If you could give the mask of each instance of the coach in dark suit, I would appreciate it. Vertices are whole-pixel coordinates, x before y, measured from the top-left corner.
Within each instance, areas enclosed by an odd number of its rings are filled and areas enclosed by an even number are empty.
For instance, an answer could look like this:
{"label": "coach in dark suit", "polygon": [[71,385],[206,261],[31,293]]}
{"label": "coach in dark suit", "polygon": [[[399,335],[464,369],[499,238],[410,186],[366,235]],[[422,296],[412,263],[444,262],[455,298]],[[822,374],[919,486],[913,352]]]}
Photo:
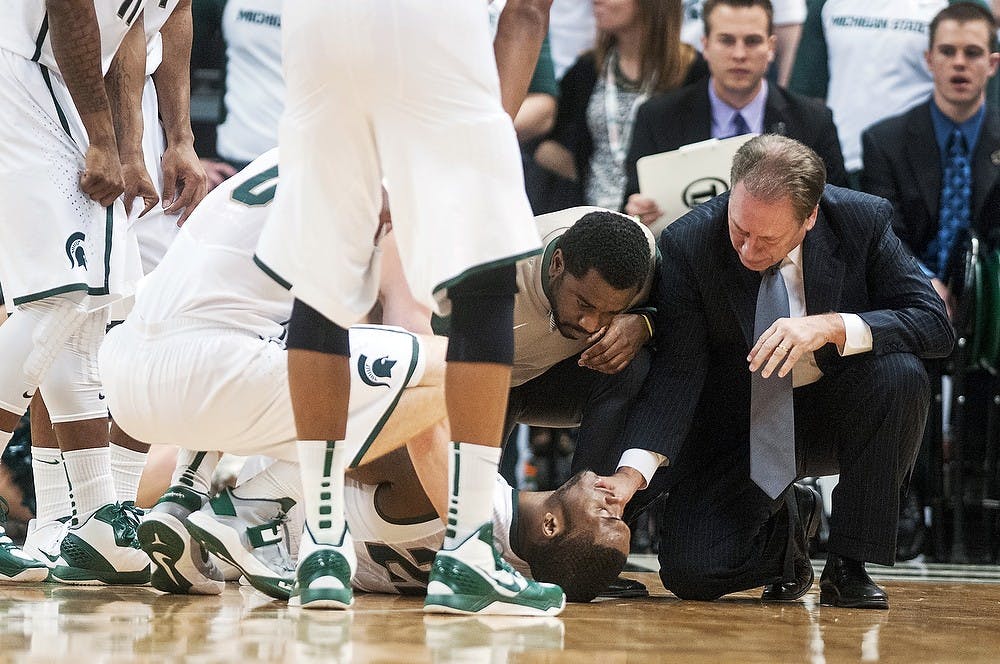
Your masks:
{"label": "coach in dark suit", "polygon": [[[666,228],[658,240],[664,268],[659,282],[656,347],[650,374],[628,418],[624,446],[644,449],[661,462],[660,474],[670,478],[661,529],[660,574],[665,587],[682,598],[709,599],[748,588],[766,586],[764,599],[795,600],[810,589],[813,578],[806,551],[807,527],[815,523],[814,496],[791,482],[797,476],[841,473],[833,499],[828,563],[821,579],[821,602],[838,606],[887,608],[887,596],[865,573],[864,561],[893,564],[900,487],[906,482],[920,439],[929,399],[928,380],[920,358],[945,356],[955,340],[942,302],[891,229],[892,209],[883,199],[824,184],[824,167],[814,151],[787,137],[765,135],[752,139],[738,151],[731,173],[732,191],[700,206]],[[766,451],[750,443],[761,431],[785,421],[784,438],[773,431],[770,443],[785,450],[780,471],[767,472]],[[790,376],[788,409],[760,406],[760,390]],[[641,482],[630,483],[627,467],[608,482],[620,499],[628,499]],[[763,329],[759,321],[766,304],[780,300],[787,313]],[[782,287],[782,297],[757,295],[763,281]]]}
{"label": "coach in dark suit", "polygon": [[840,146],[831,111],[819,101],[796,95],[766,81],[766,73],[775,55],[771,4],[769,0],[709,0],[704,7],[705,35],[703,39],[703,53],[712,77],[649,100],[638,109],[630,150],[626,160],[627,179],[624,210],[649,225],[661,215],[653,200],[639,194],[636,164],[640,157],[674,150],[691,143],[749,133],[774,133],[792,137],[814,149],[825,162],[828,183],[846,187],[847,178]]}

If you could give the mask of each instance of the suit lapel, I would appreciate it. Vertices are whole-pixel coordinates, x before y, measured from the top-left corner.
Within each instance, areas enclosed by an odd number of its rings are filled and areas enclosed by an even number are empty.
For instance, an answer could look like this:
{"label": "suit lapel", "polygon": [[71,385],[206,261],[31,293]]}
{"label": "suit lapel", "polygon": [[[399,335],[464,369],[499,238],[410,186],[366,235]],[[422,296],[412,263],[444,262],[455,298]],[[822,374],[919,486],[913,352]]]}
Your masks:
{"label": "suit lapel", "polygon": [[803,242],[803,280],[807,315],[822,314],[837,310],[841,299],[843,285],[844,263],[836,253],[839,241],[832,233],[821,208],[814,228],[807,233]]}
{"label": "suit lapel", "polygon": [[788,131],[785,120],[785,111],[786,105],[785,100],[777,86],[769,84],[765,107],[763,126],[764,133],[787,135]]}
{"label": "suit lapel", "polygon": [[721,253],[718,263],[723,266],[722,285],[739,324],[748,348],[752,348],[754,341],[754,325],[757,295],[761,279],[760,274],[744,267],[731,243],[728,233],[728,213],[722,217],[721,236],[717,237],[715,245]]}
{"label": "suit lapel", "polygon": [[905,152],[913,173],[915,173],[918,185],[929,214],[932,219],[936,219],[939,213],[941,182],[942,176],[940,162],[940,154],[935,136],[928,102],[918,107],[908,115],[907,132],[909,138],[905,146]]}
{"label": "suit lapel", "polygon": [[[973,185],[972,190],[973,198],[971,210],[973,223],[980,218],[983,206],[990,192],[996,184],[1000,169],[1000,113],[996,110],[988,107],[985,116],[972,163]],[[988,224],[996,221],[989,220]]]}

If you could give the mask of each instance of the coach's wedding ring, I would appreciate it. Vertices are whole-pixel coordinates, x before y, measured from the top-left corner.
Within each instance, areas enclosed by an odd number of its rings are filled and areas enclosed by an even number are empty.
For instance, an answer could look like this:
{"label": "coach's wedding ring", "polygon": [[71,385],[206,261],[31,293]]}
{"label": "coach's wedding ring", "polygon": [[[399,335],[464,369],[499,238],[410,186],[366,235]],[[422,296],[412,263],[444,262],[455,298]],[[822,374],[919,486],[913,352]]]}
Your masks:
{"label": "coach's wedding ring", "polygon": [[790,349],[782,344],[777,344],[776,348],[781,350],[785,353],[788,353]]}

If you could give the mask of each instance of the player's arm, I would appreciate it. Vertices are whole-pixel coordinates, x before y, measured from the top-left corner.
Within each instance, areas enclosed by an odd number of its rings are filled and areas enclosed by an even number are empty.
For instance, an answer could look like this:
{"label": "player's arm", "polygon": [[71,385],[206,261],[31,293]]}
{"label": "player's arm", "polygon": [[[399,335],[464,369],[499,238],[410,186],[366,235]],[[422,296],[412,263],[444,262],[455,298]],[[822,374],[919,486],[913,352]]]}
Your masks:
{"label": "player's arm", "polygon": [[502,103],[505,111],[514,119],[527,94],[543,42],[548,30],[549,11],[552,0],[509,0],[499,18],[497,33],[494,43],[494,50],[500,81]]}
{"label": "player's arm", "polygon": [[140,217],[150,210],[159,199],[145,165],[142,144],[143,132],[142,97],[145,74],[146,48],[142,17],[140,16],[126,34],[105,76],[105,86],[113,120],[125,191],[125,210],[129,214],[135,197],[140,197],[146,202]]}
{"label": "player's arm", "polygon": [[181,214],[176,224],[181,225],[207,193],[207,177],[194,148],[194,139],[190,117],[190,61],[193,30],[191,8],[191,0],[181,0],[161,29],[163,44],[163,59],[153,76],[159,107],[167,144],[162,160],[163,174],[163,203],[166,213]]}
{"label": "player's arm", "polygon": [[46,0],[49,30],[53,52],[63,78],[88,134],[88,148],[85,157],[85,168],[80,180],[81,190],[91,198],[106,206],[111,204],[124,190],[120,163],[110,107],[102,73],[100,31],[93,2],[89,0]]}

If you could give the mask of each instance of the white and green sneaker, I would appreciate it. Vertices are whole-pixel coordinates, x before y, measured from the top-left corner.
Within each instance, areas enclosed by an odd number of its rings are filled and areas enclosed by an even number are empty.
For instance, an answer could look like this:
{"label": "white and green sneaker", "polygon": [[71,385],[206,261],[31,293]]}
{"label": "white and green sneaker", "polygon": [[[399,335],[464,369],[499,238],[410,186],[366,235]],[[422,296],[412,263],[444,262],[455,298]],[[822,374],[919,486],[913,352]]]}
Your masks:
{"label": "white and green sneaker", "polygon": [[204,549],[239,569],[252,587],[271,597],[285,601],[289,598],[294,578],[294,567],[287,550],[286,514],[295,503],[291,498],[271,499],[256,499],[237,496],[232,489],[227,488],[198,511],[190,514],[185,523],[188,532]]}
{"label": "white and green sneaker", "polygon": [[60,558],[51,571],[52,579],[64,583],[78,585],[140,585],[150,582],[150,561],[146,553],[140,549],[136,534],[138,523],[134,512],[117,503],[109,503],[100,508],[76,525],[71,525],[60,545]]}
{"label": "white and green sneaker", "polygon": [[[425,612],[488,615],[553,616],[560,614],[565,605],[565,595],[559,586],[526,579],[499,556],[493,545],[492,523],[487,522],[455,549],[438,551],[432,565],[424,608]],[[486,561],[486,565],[470,561]]]}
{"label": "white and green sneaker", "polygon": [[5,499],[0,496],[0,581],[29,582],[36,582],[43,581],[48,577],[49,569],[45,564],[28,555],[18,547],[14,543],[6,533],[5,528],[9,506]]}
{"label": "white and green sneaker", "polygon": [[335,546],[317,543],[306,523],[300,545],[298,563],[295,573],[295,585],[288,605],[311,609],[347,609],[353,605],[353,592],[351,582],[357,567],[357,561],[352,539],[346,525],[339,545]]}
{"label": "white and green sneaker", "polygon": [[176,485],[170,487],[151,509],[146,512],[137,530],[140,547],[146,552],[153,564],[150,582],[153,587],[164,592],[179,594],[213,595],[221,593],[226,584],[221,572],[210,562],[208,554],[198,543],[193,541],[184,524],[190,514],[200,509],[208,500],[208,496],[183,486]]}
{"label": "white and green sneaker", "polygon": [[31,557],[43,563],[51,569],[59,559],[61,543],[69,529],[69,517],[62,518],[41,523],[36,519],[32,519],[28,522],[26,538],[22,550]]}

